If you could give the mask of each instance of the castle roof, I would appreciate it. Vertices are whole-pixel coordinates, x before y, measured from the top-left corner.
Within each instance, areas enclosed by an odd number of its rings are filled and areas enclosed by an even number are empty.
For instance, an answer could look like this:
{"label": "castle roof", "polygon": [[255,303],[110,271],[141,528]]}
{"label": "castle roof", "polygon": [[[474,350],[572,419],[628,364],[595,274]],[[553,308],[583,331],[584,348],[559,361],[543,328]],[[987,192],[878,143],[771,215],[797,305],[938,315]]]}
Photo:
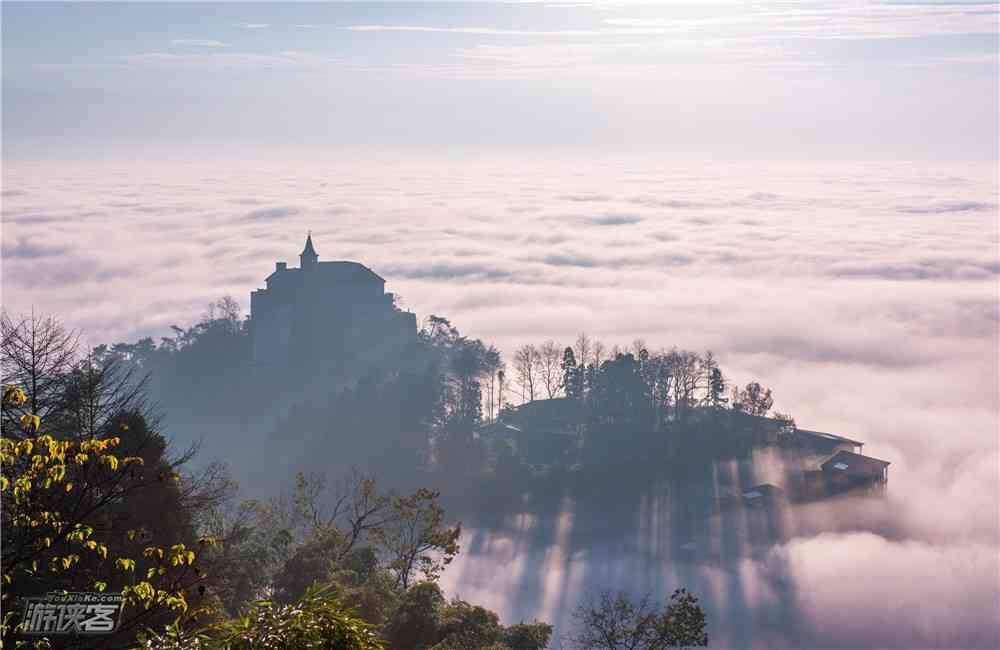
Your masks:
{"label": "castle roof", "polygon": [[[367,282],[378,282],[384,284],[385,280],[369,268],[361,263],[350,261],[326,261],[319,262],[310,274],[319,278],[320,283],[326,285],[333,284]],[[279,283],[286,287],[289,281],[293,285],[301,281],[302,270],[298,268],[279,268],[270,274],[266,279],[269,285],[274,280],[280,277],[287,278]]]}
{"label": "castle roof", "polygon": [[311,237],[311,233],[307,234],[307,238],[304,249],[301,255],[305,255],[318,256],[314,248],[313,243]]}
{"label": "castle roof", "polygon": [[344,281],[369,281],[373,280],[384,283],[384,279],[368,267],[360,263],[351,261],[327,261],[318,263],[318,271],[320,275],[331,280]]}

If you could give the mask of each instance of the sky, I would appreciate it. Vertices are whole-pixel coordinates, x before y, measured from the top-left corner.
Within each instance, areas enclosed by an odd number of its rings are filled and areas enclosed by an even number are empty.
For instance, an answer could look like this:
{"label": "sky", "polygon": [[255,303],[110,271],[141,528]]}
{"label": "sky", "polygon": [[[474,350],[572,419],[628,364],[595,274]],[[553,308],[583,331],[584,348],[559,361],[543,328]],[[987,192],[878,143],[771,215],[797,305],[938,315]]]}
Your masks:
{"label": "sky", "polygon": [[[791,567],[813,642],[840,647],[995,647],[1000,641],[1000,480],[998,348],[998,6],[994,3],[716,3],[499,5],[5,4],[3,17],[2,303],[9,311],[55,313],[93,344],[170,335],[170,324],[193,324],[212,300],[231,293],[245,308],[278,259],[294,264],[310,229],[321,260],[352,259],[370,265],[421,319],[435,313],[508,353],[525,342],[570,342],[582,330],[610,344],[712,349],[732,381],[758,380],[774,389],[777,407],[801,425],[866,441],[865,452],[892,462],[887,507],[870,515],[837,513],[839,527],[802,529],[772,557]],[[464,553],[444,580],[451,593],[491,605],[508,618],[526,615],[491,577],[518,539],[496,533],[483,554]],[[557,545],[517,564],[542,570],[562,560]],[[608,575],[636,570],[609,550]],[[743,567],[746,574],[767,575],[768,561]],[[554,601],[545,586],[541,612]]]}
{"label": "sky", "polygon": [[3,4],[4,155],[31,158],[93,157],[113,153],[179,157],[280,148],[372,147],[447,150],[589,148],[620,152],[641,151],[678,159],[847,159],[994,160],[996,156],[997,13],[995,3],[765,2],[708,2],[633,5],[613,3],[323,4],[265,3]]}

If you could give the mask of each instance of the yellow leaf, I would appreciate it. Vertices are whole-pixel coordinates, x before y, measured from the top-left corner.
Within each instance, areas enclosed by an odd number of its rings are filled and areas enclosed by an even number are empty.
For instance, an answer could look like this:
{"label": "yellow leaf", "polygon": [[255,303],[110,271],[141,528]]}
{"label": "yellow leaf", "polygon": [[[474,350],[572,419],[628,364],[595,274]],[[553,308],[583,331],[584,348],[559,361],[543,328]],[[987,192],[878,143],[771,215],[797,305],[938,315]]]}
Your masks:
{"label": "yellow leaf", "polygon": [[31,414],[25,414],[20,418],[20,422],[23,428],[27,431],[32,431],[37,432],[41,425],[41,420],[39,416]]}

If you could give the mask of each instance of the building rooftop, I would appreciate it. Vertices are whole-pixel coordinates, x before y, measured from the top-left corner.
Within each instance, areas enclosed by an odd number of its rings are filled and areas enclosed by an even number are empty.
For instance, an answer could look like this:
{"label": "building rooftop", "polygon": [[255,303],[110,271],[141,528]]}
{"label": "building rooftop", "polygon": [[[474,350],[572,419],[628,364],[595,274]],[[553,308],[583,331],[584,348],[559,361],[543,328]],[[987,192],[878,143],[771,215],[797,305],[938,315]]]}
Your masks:
{"label": "building rooftop", "polygon": [[824,472],[834,473],[857,474],[869,475],[874,474],[881,474],[891,462],[845,451],[840,451],[821,465]]}
{"label": "building rooftop", "polygon": [[806,439],[813,438],[836,443],[845,443],[857,446],[864,446],[863,442],[838,435],[829,433],[804,429],[797,427],[794,435],[796,435]]}
{"label": "building rooftop", "polygon": [[[350,283],[361,281],[373,281],[384,283],[384,279],[368,267],[360,263],[351,261],[320,261],[315,268],[315,274],[326,282]],[[279,276],[294,277],[301,275],[303,269],[295,268],[278,268],[265,279],[269,282]]]}

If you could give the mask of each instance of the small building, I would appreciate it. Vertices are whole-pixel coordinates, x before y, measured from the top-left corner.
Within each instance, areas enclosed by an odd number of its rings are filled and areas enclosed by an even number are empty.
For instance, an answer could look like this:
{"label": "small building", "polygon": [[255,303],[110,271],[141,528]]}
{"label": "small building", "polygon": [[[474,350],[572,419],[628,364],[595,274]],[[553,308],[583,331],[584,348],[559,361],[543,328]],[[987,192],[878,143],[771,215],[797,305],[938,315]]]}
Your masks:
{"label": "small building", "polygon": [[583,411],[578,400],[564,398],[539,399],[526,402],[512,409],[502,417],[522,429],[529,429],[537,431],[564,433],[575,433],[579,424],[583,422]]}
{"label": "small building", "polygon": [[883,492],[887,483],[890,462],[846,451],[840,451],[821,465],[827,493],[833,494],[856,490],[863,490],[871,492]]}
{"label": "small building", "polygon": [[495,441],[506,440],[512,442],[518,453],[527,463],[534,465],[570,465],[576,462],[580,439],[577,426],[581,421],[581,410],[578,401],[565,398],[555,398],[530,401],[504,411],[498,421],[483,426],[480,430],[482,434],[491,436]]}
{"label": "small building", "polygon": [[779,487],[772,484],[760,484],[744,489],[741,494],[741,498],[744,505],[751,507],[763,507],[785,498],[785,492]]}

